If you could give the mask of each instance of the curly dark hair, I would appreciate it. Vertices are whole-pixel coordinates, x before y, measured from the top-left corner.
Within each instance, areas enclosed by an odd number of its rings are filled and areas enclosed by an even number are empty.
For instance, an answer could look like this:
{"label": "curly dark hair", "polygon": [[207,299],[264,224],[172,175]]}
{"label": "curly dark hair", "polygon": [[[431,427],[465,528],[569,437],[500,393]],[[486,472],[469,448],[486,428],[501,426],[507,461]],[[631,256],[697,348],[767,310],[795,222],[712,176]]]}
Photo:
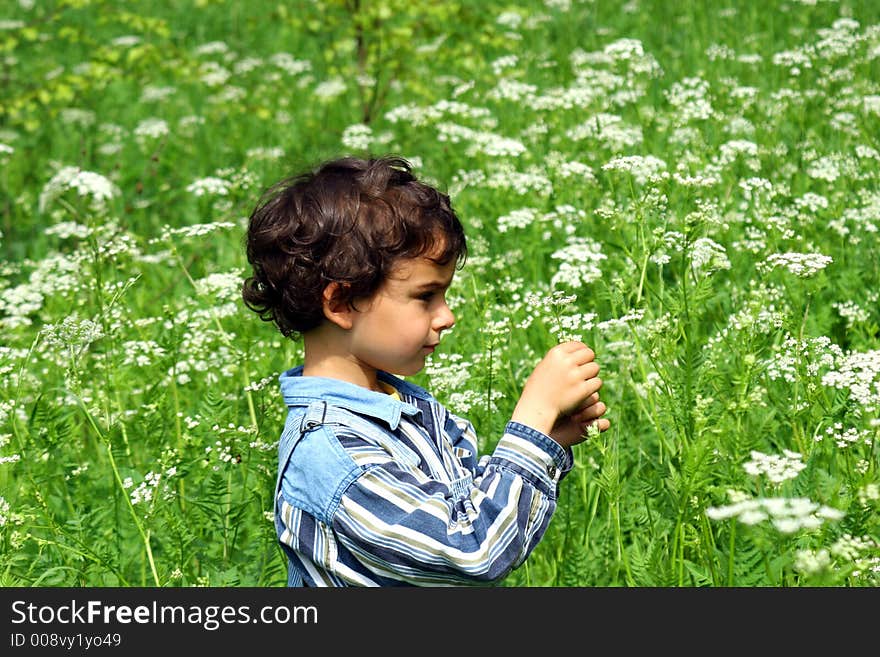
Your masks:
{"label": "curly dark hair", "polygon": [[329,283],[338,282],[334,301],[354,305],[356,300],[370,297],[378,290],[398,260],[426,256],[443,266],[454,260],[461,267],[468,254],[463,228],[447,195],[415,178],[410,163],[401,157],[387,156],[368,159],[349,157],[326,161],[313,170],[281,181],[267,190],[250,216],[245,249],[254,273],[244,281],[242,295],[245,305],[266,321],[273,321],[284,336],[295,338],[323,322],[323,291]]}

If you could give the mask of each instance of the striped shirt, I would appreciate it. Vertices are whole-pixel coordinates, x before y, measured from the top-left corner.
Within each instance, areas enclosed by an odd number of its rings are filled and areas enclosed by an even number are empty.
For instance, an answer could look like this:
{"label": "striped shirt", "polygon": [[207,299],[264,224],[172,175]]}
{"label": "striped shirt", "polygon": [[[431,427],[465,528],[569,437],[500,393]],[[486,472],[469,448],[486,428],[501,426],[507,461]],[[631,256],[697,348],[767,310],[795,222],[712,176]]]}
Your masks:
{"label": "striped shirt", "polygon": [[288,579],[289,586],[439,586],[496,584],[526,559],[544,534],[556,506],[559,481],[572,469],[572,453],[538,430],[511,420],[492,453],[478,457],[477,440],[471,423],[452,414],[423,388],[381,371],[379,378],[398,392],[393,396],[330,378],[302,376],[302,365],[282,374],[279,380],[288,413],[279,444],[279,467],[275,493],[274,519],[279,541],[289,560]]}

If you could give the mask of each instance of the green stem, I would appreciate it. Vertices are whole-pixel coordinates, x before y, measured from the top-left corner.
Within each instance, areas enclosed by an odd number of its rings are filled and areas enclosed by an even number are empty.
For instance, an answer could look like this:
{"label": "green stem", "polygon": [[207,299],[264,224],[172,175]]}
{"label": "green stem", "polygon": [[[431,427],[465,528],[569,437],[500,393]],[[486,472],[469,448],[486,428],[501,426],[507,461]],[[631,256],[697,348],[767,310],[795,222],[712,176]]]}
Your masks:
{"label": "green stem", "polygon": [[676,520],[676,525],[672,533],[671,560],[671,575],[674,575],[676,568],[676,559],[678,555],[680,538],[680,518]]}
{"label": "green stem", "polygon": [[690,334],[690,311],[687,278],[689,268],[686,268],[682,281],[683,321],[682,325],[686,359],[684,377],[685,388],[684,409],[685,419],[684,426],[685,434],[688,444],[692,444],[694,427],[693,408],[693,372],[691,366],[693,362],[692,341]]}
{"label": "green stem", "polygon": [[677,528],[677,533],[679,534],[678,547],[679,552],[678,557],[679,560],[678,565],[678,583],[680,587],[684,586],[684,571],[685,549],[684,530],[685,532],[684,524],[679,521]]}
{"label": "green stem", "polygon": [[226,511],[224,514],[224,530],[223,553],[223,558],[225,562],[228,558],[230,547],[229,535],[230,531],[230,521],[232,506],[232,486],[231,482],[232,476],[232,467],[227,468],[226,492],[225,496],[226,500]]}
{"label": "green stem", "polygon": [[489,345],[489,356],[488,379],[487,387],[486,410],[486,417],[491,418],[491,407],[492,389],[493,381],[492,377],[493,371],[494,349],[493,350],[494,343],[490,336]]}
{"label": "green stem", "polygon": [[646,276],[646,272],[650,257],[650,252],[646,242],[644,228],[644,221],[639,221],[639,236],[644,255],[643,256],[641,266],[640,277],[634,306],[638,307],[642,297]]}
{"label": "green stem", "polygon": [[736,524],[736,520],[732,518],[731,523],[729,546],[728,569],[728,587],[734,587],[734,558],[735,550]]}
{"label": "green stem", "polygon": [[145,532],[144,528],[131,502],[129,495],[127,494],[117,466],[110,441],[105,437],[100,429],[95,422],[91,414],[80,399],[80,405],[87,419],[101,442],[105,444],[106,449],[116,482],[122,492],[136,527],[143,541],[155,585],[160,587],[160,583],[155,564],[151,548],[149,537],[149,531]]}
{"label": "green stem", "polygon": [[701,516],[701,527],[705,543],[705,547],[707,554],[706,562],[709,569],[713,584],[717,586],[720,580],[715,568],[715,560],[714,556],[716,553],[714,536],[712,533],[708,518],[704,515]]}
{"label": "green stem", "polygon": [[617,441],[615,439],[613,457],[615,461],[614,468],[615,479],[614,492],[614,502],[612,506],[612,510],[618,554],[623,563],[626,575],[626,581],[629,586],[635,586],[623,540],[620,519],[620,485],[619,454]]}
{"label": "green stem", "polygon": [[613,505],[613,518],[615,525],[615,532],[619,557],[623,563],[626,575],[626,579],[628,586],[634,587],[635,585],[630,568],[627,555],[623,543],[622,533],[620,521],[619,502],[619,497]]}
{"label": "green stem", "polygon": [[[34,351],[43,333],[38,333],[32,342],[25,357],[22,362],[19,368],[16,384],[16,390],[14,400],[15,407],[19,405],[21,398],[21,390],[25,366],[29,364]],[[9,415],[11,426],[19,446],[19,450],[25,451],[25,440],[18,425],[18,413],[14,411]]]}
{"label": "green stem", "polygon": [[[178,454],[182,456],[184,451],[183,438],[180,420],[181,413],[178,388],[177,383],[176,360],[170,376],[171,387],[173,399],[175,415],[175,426]],[[178,477],[178,498],[180,501],[180,507],[182,512],[186,511],[185,481],[185,477]]]}

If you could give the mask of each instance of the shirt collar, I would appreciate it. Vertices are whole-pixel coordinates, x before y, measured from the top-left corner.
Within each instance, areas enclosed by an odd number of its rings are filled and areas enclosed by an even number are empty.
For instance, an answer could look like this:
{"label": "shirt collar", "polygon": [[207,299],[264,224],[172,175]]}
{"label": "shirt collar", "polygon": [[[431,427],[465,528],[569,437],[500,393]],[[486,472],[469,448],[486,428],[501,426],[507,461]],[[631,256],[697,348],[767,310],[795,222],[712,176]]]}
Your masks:
{"label": "shirt collar", "polygon": [[373,391],[355,384],[327,377],[302,376],[303,366],[299,365],[281,374],[279,380],[281,391],[285,404],[289,406],[301,406],[319,400],[344,408],[353,412],[382,420],[393,430],[397,428],[402,415],[414,416],[422,411],[414,404],[406,400],[407,396],[413,398],[414,402],[420,401],[429,402],[433,399],[423,388],[383,371],[378,372],[378,378],[396,388],[400,394],[402,400],[397,400],[385,393]]}

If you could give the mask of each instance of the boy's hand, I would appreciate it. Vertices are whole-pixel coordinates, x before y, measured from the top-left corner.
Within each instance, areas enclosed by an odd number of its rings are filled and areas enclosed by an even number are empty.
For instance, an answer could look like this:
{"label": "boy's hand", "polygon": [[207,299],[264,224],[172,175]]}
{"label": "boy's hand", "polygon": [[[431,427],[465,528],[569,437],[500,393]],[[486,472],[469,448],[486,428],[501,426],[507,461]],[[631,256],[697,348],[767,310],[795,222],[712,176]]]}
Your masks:
{"label": "boy's hand", "polygon": [[[529,426],[550,435],[560,418],[566,416],[579,416],[596,404],[588,404],[589,398],[601,388],[602,382],[598,377],[599,367],[594,361],[595,353],[582,342],[572,341],[554,346],[537,365],[527,380],[511,419]],[[580,436],[572,443],[570,436],[572,431],[568,430],[560,443],[565,447],[580,441]],[[597,409],[593,408],[589,413],[594,413]]]}
{"label": "boy's hand", "polygon": [[584,406],[570,415],[560,417],[556,424],[548,435],[563,446],[569,446],[585,441],[590,426],[595,425],[600,432],[610,428],[610,422],[606,419],[600,419],[607,409],[606,405],[599,400],[599,392],[590,396]]}

